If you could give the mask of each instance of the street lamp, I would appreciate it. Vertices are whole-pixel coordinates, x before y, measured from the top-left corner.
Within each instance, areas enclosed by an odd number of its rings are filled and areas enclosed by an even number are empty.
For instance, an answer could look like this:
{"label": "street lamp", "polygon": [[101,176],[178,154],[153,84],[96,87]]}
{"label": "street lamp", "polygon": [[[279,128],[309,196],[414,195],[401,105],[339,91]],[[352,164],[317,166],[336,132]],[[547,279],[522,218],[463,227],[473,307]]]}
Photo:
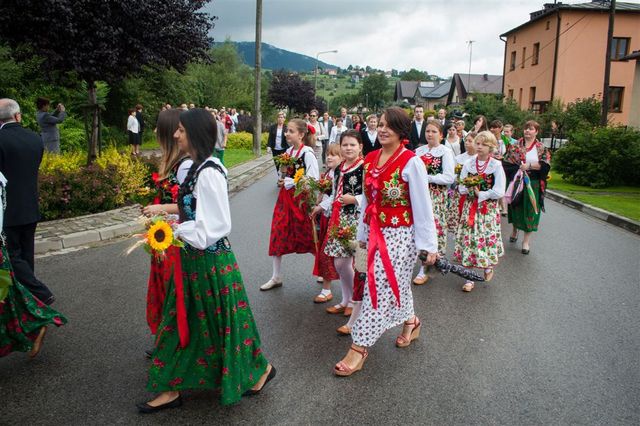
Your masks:
{"label": "street lamp", "polygon": [[318,52],[316,55],[315,68],[315,73],[314,94],[314,101],[316,100],[317,96],[316,91],[317,93],[317,88],[318,68],[318,63],[319,57],[321,54],[330,53],[336,53],[339,51],[337,50],[327,50],[329,51],[324,51]]}

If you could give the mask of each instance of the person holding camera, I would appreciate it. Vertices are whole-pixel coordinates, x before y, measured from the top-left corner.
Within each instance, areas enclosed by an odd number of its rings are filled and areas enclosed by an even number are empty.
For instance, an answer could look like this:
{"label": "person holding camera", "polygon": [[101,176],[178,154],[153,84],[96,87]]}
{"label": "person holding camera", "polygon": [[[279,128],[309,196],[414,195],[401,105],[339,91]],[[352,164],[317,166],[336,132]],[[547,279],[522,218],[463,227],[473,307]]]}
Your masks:
{"label": "person holding camera", "polygon": [[36,102],[36,104],[38,111],[36,114],[36,119],[41,129],[41,137],[44,144],[45,151],[58,154],[60,153],[60,136],[57,124],[62,123],[66,117],[66,109],[62,103],[58,103],[53,113],[49,113],[50,104],[50,100],[43,97],[39,97]]}

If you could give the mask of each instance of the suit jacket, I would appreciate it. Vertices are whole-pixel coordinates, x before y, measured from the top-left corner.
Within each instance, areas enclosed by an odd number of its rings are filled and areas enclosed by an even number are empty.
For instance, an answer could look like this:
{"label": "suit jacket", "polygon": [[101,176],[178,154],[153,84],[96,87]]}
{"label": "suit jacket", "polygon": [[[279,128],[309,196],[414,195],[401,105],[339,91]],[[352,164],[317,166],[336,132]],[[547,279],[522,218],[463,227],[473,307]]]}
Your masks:
{"label": "suit jacket", "polygon": [[350,116],[348,114],[344,120],[343,118],[343,124],[347,129],[351,129],[353,128],[353,124]]}
{"label": "suit jacket", "polygon": [[376,137],[375,141],[371,141],[369,137],[369,135],[366,129],[366,128],[361,131],[361,136],[363,143],[363,156],[365,156],[371,152],[373,151],[381,148],[381,145],[377,137]]}
{"label": "suit jacket", "polygon": [[60,138],[58,129],[56,124],[63,122],[66,116],[66,112],[61,112],[55,111],[52,115],[52,113],[41,111],[36,112],[36,119],[41,129],[41,137],[44,142],[49,142],[58,141]]}
{"label": "suit jacket", "polygon": [[415,149],[422,145],[426,145],[427,143],[425,134],[427,122],[427,120],[423,120],[421,128],[420,137],[418,137],[415,121],[411,121],[410,135],[410,139],[409,148],[415,151]]}
{"label": "suit jacket", "polygon": [[[332,128],[333,128],[334,124],[333,120],[330,118],[329,117],[327,128],[327,140],[326,138],[327,143],[328,143]],[[323,120],[324,119],[320,120],[321,125],[323,125]]]}
{"label": "suit jacket", "polygon": [[20,123],[6,123],[0,130],[0,171],[8,181],[6,189],[7,197],[7,205],[4,218],[4,226],[15,226],[35,223],[40,219],[38,197],[38,172],[44,149],[44,145],[40,136],[33,131],[23,128]]}
{"label": "suit jacket", "polygon": [[145,127],[145,123],[144,120],[143,115],[140,111],[136,111],[136,112],[135,116],[139,123],[139,134],[141,134],[142,136]]}
{"label": "suit jacket", "polygon": [[[273,150],[275,149],[277,130],[277,124],[274,124],[270,127],[269,131],[267,145],[269,147]],[[287,149],[289,146],[286,140],[285,135],[286,129],[286,125],[283,125],[281,145],[282,149]]]}

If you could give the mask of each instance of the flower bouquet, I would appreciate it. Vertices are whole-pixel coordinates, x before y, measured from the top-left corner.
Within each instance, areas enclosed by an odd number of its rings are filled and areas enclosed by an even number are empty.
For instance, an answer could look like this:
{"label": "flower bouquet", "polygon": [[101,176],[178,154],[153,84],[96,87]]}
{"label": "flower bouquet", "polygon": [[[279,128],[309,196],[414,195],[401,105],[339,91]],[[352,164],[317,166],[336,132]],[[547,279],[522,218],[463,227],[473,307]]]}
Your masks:
{"label": "flower bouquet", "polygon": [[334,239],[342,245],[347,251],[351,251],[353,248],[353,242],[356,237],[356,227],[348,224],[341,219],[340,224],[335,224],[331,225],[328,231],[330,238]]}
{"label": "flower bouquet", "polygon": [[463,166],[462,164],[456,164],[454,171],[455,171],[455,174],[459,176],[462,170]]}
{"label": "flower bouquet", "polygon": [[461,184],[465,186],[466,188],[471,189],[474,187],[479,187],[485,182],[482,176],[478,175],[470,175],[461,180]]}
{"label": "flower bouquet", "polygon": [[333,183],[334,182],[330,179],[324,178],[320,178],[316,183],[317,189],[320,193],[330,195],[332,191]]}
{"label": "flower bouquet", "polygon": [[146,233],[135,235],[141,239],[128,249],[127,254],[129,254],[138,247],[142,246],[150,255],[163,258],[170,247],[184,247],[183,242],[175,238],[172,227],[177,222],[169,220],[162,216],[155,216],[145,221]]}
{"label": "flower bouquet", "polygon": [[145,187],[137,188],[131,200],[141,205],[146,206],[153,203],[157,200],[158,196],[157,197],[157,192],[148,186],[143,186]]}
{"label": "flower bouquet", "polygon": [[316,203],[318,191],[317,186],[317,181],[312,177],[305,175],[305,171],[304,168],[300,168],[296,172],[293,178],[295,186],[294,197],[299,197],[299,206],[302,208],[306,208],[306,213],[310,214]]}
{"label": "flower bouquet", "polygon": [[287,153],[283,153],[282,155],[276,156],[274,160],[280,171],[282,179],[286,176],[288,170],[296,164],[297,158],[292,156]]}

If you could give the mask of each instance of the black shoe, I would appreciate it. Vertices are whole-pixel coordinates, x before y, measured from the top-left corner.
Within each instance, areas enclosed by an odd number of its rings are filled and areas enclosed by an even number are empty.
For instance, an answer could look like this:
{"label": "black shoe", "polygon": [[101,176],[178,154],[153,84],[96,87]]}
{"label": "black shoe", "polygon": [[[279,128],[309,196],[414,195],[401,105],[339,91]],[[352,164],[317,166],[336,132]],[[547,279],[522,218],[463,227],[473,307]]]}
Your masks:
{"label": "black shoe", "polygon": [[51,295],[45,302],[44,300],[44,304],[48,306],[53,304],[56,301],[55,296]]}
{"label": "black shoe", "polygon": [[251,396],[259,394],[265,387],[276,375],[276,370],[274,366],[271,366],[271,370],[268,375],[265,382],[261,388],[257,390],[253,390],[251,389],[244,392],[242,396]]}
{"label": "black shoe", "polygon": [[524,249],[523,247],[522,252],[522,254],[527,255],[530,253],[530,249]]}
{"label": "black shoe", "polygon": [[517,237],[510,236],[509,239],[509,241],[513,243],[517,241],[518,237],[516,236]]}
{"label": "black shoe", "polygon": [[151,359],[152,358],[154,349],[151,349],[143,351],[145,352],[145,357],[149,359]]}
{"label": "black shoe", "polygon": [[166,409],[173,408],[177,408],[182,406],[182,396],[180,395],[174,400],[168,403],[163,404],[155,407],[149,406],[147,402],[135,404],[141,414],[149,414]]}

